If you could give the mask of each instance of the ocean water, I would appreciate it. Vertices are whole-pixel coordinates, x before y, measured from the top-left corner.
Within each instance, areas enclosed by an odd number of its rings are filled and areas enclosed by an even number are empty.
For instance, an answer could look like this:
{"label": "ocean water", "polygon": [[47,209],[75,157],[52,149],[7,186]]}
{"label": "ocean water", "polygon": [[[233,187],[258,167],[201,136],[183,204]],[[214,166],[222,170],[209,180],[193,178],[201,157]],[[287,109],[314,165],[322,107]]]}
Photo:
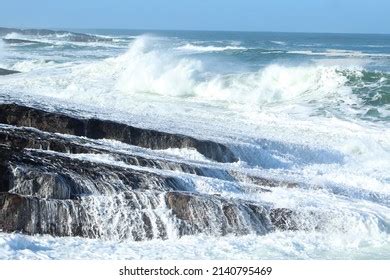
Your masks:
{"label": "ocean water", "polygon": [[[139,242],[85,239],[73,237],[30,236],[0,233],[0,258],[48,258],[219,259],[254,259],[258,258],[279,259],[390,259],[390,35],[269,33],[164,31],[95,30],[77,30],[77,32],[99,36],[99,41],[73,40],[70,33],[25,35],[15,32],[0,35],[7,41],[0,40],[0,68],[20,71],[22,73],[0,77],[0,102],[15,101],[36,106],[49,106],[55,110],[111,119],[142,127],[183,134],[226,143],[241,161],[231,164],[214,163],[191,149],[173,149],[158,151],[160,156],[225,168],[233,168],[242,172],[281,180],[299,182],[302,187],[293,189],[278,187],[269,192],[258,194],[231,187],[212,180],[194,179],[194,187],[197,192],[258,201],[295,210],[301,213],[316,212],[323,213],[320,230],[316,226],[318,221],[308,221],[308,230],[289,232],[279,231],[262,236],[225,237],[189,236],[178,239],[172,234],[170,239]],[[123,149],[122,144],[106,141],[114,149]],[[10,43],[10,39],[27,40],[19,43]],[[107,162],[109,158],[92,158]]]}

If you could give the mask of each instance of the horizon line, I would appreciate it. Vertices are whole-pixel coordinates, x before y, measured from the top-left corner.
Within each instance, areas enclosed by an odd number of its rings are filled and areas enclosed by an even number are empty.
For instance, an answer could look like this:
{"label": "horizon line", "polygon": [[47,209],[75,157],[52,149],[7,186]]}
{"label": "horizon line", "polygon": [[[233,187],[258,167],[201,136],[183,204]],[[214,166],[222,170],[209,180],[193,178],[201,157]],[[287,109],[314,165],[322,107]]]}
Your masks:
{"label": "horizon line", "polygon": [[362,35],[390,35],[390,33],[372,32],[373,33],[361,32],[346,32],[324,31],[283,31],[261,30],[227,30],[217,29],[213,30],[213,29],[208,30],[200,29],[172,29],[166,28],[168,29],[138,28],[116,27],[12,27],[0,26],[0,28],[21,29],[19,30],[28,29],[37,29],[35,30],[43,29],[57,31],[82,30],[116,30],[139,31],[177,31],[200,32],[230,32],[253,33],[285,33],[308,34],[338,34],[343,35],[341,34]]}

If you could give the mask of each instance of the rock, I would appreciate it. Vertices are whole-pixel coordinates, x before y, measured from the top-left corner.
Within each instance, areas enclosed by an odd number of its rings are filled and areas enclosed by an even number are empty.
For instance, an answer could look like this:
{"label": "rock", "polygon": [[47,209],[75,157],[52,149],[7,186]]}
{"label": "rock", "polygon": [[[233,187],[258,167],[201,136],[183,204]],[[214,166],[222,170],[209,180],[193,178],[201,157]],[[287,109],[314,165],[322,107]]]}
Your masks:
{"label": "rock", "polygon": [[[138,128],[111,121],[76,117],[14,104],[0,104],[0,144],[0,231],[30,234],[50,234],[56,236],[76,236],[117,240],[129,239],[135,240],[163,239],[203,233],[212,236],[255,234],[261,235],[277,230],[291,230],[312,229],[313,222],[306,223],[300,217],[310,220],[313,213],[302,216],[291,210],[274,208],[268,204],[238,199],[228,199],[218,195],[212,195],[196,192],[195,181],[200,176],[215,180],[220,184],[228,184],[235,188],[244,187],[256,192],[263,191],[260,187],[290,186],[291,184],[245,174],[224,168],[222,164],[196,163],[162,157],[159,153],[154,154],[149,149],[145,156],[138,152],[144,148],[154,149],[192,147],[211,159],[223,162],[229,162],[235,159],[230,150],[222,144],[181,135]],[[98,140],[104,138],[113,139],[141,147],[136,149],[139,154],[133,154],[132,149],[119,151]]]}
{"label": "rock", "polygon": [[1,176],[3,184],[0,190],[28,196],[33,196],[43,198],[70,199],[85,195],[113,195],[122,192],[139,189],[150,189],[162,191],[177,190],[186,190],[188,184],[177,177],[160,175],[149,171],[142,171],[133,169],[130,165],[128,168],[100,162],[89,161],[65,156],[58,154],[48,153],[37,151],[25,151],[14,152],[9,148],[0,145],[0,152],[2,156],[0,164],[2,172]]}
{"label": "rock", "polygon": [[85,213],[78,203],[65,203],[61,201],[41,200],[37,198],[20,196],[13,194],[3,194],[0,194],[0,228],[5,232],[19,232],[27,234],[50,234],[56,236],[80,236],[91,237],[96,236],[93,227],[82,222],[88,220]]}
{"label": "rock", "polygon": [[297,230],[300,228],[299,227],[294,216],[296,214],[295,212],[289,209],[280,208],[276,209],[272,209],[270,213],[270,218],[273,225],[282,230]]}
{"label": "rock", "polygon": [[226,145],[206,140],[200,140],[187,136],[177,134],[173,134],[146,129],[139,128],[107,120],[91,119],[78,118],[58,113],[48,112],[33,108],[14,104],[0,104],[0,123],[17,126],[22,126],[33,127],[44,131],[68,134],[78,136],[84,136],[93,139],[114,139],[129,144],[152,149],[183,148],[194,148],[206,157],[219,162],[234,162],[238,160]]}
{"label": "rock", "polygon": [[[273,225],[269,215],[270,211],[264,207],[246,202],[234,203],[223,199],[187,193],[175,192],[159,193],[153,192],[139,192],[135,191],[123,196],[105,197],[101,199],[91,197],[75,200],[56,200],[22,196],[16,194],[0,193],[0,228],[5,232],[21,232],[27,234],[50,234],[56,236],[78,236],[92,238],[102,238],[116,240],[131,239],[137,241],[152,239],[164,239],[169,237],[168,228],[176,230],[175,236],[191,235],[201,233],[216,236],[230,234],[242,235],[250,233],[265,234],[274,230],[277,225]],[[160,199],[165,199],[168,206],[172,211],[171,215],[165,211]],[[279,214],[285,212],[277,210]]]}
{"label": "rock", "polygon": [[5,38],[1,39],[6,43],[9,44],[24,44],[28,43],[29,44],[34,44],[39,43],[41,42],[31,40],[19,39],[10,39]]}
{"label": "rock", "polygon": [[13,74],[20,73],[19,71],[9,70],[1,68],[0,69],[0,76]]}
{"label": "rock", "polygon": [[285,219],[284,213],[288,213],[282,210],[272,209],[246,201],[238,200],[227,200],[220,197],[181,192],[169,192],[166,196],[166,201],[168,208],[172,209],[172,212],[178,222],[179,231],[180,235],[184,235],[202,233],[206,233],[214,235],[218,235],[235,234],[239,235],[252,233],[253,234],[265,234],[277,228],[284,229],[282,224],[271,218],[270,213],[275,217],[276,213],[280,215],[280,219]]}
{"label": "rock", "polygon": [[182,161],[176,161],[172,159],[166,159],[146,157],[138,155],[134,155],[113,150],[101,145],[95,141],[86,138],[63,136],[58,134],[43,132],[35,129],[20,127],[0,126],[0,143],[12,147],[12,149],[19,150],[27,148],[30,149],[39,149],[65,153],[77,154],[81,153],[92,154],[108,154],[116,160],[131,165],[151,168],[165,170],[179,171],[204,177],[209,177],[234,182],[241,182],[253,184],[256,188],[252,191],[268,191],[260,187],[298,187],[298,184],[291,182],[287,182],[253,176],[241,173],[235,170],[229,170],[221,168],[211,167],[207,165],[197,164],[188,164]]}

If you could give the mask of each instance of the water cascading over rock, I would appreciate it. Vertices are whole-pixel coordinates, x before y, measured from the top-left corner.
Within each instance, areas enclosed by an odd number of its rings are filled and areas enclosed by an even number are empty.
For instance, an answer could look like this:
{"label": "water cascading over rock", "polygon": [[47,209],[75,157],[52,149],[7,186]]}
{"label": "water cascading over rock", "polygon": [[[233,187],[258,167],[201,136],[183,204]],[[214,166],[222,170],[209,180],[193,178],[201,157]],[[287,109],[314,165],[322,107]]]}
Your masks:
{"label": "water cascading over rock", "polygon": [[[271,205],[197,192],[194,186],[194,178],[203,178],[243,187],[249,180],[258,192],[267,191],[261,185],[274,186],[283,184],[291,188],[294,184],[252,177],[227,168],[196,164],[153,155],[154,149],[181,148],[193,148],[209,160],[223,164],[238,161],[236,157],[226,144],[186,136],[144,129],[106,120],[82,118],[15,104],[0,104],[0,230],[8,232],[20,232],[28,234],[50,234],[56,236],[77,236],[121,240],[125,239],[140,240],[176,238],[184,235],[205,234],[212,235],[243,234],[264,234],[278,229],[289,230],[298,228],[293,212],[287,209],[275,209]],[[101,143],[98,139],[110,139],[148,150],[152,155],[147,156],[127,151],[118,151]]]}

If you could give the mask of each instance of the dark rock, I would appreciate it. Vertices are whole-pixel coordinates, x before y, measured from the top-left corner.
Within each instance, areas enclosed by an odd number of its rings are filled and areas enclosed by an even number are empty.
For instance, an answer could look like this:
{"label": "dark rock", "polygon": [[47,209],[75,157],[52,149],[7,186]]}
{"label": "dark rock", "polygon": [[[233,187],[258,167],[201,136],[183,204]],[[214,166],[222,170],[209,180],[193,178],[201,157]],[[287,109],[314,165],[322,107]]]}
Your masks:
{"label": "dark rock", "polygon": [[252,191],[270,191],[260,188],[264,186],[269,187],[298,187],[298,184],[291,182],[280,181],[272,179],[263,178],[241,173],[236,171],[213,167],[185,163],[181,161],[176,161],[165,158],[152,158],[115,151],[101,145],[95,141],[86,138],[63,136],[58,134],[43,132],[35,129],[19,127],[4,126],[0,126],[0,143],[12,147],[12,149],[19,150],[26,148],[48,150],[63,153],[67,153],[76,154],[80,153],[97,154],[108,154],[117,160],[130,165],[146,167],[165,170],[179,171],[185,173],[193,174],[204,177],[209,177],[228,181],[249,183],[258,186]]}
{"label": "dark rock", "polygon": [[270,218],[273,224],[278,228],[282,230],[298,230],[299,228],[295,218],[296,213],[293,211],[289,209],[281,208],[277,208],[279,209],[272,209],[270,214]]}
{"label": "dark rock", "polygon": [[88,236],[92,237],[97,235],[91,226],[82,222],[88,220],[85,213],[78,203],[66,203],[60,201],[42,200],[35,198],[3,193],[0,196],[0,228],[6,232],[20,232],[28,234],[50,234],[56,236]]}
{"label": "dark rock", "polygon": [[[147,193],[137,192],[131,192],[125,198],[115,197],[106,197],[101,200],[91,197],[80,200],[64,200],[42,199],[34,197],[28,197],[6,193],[0,193],[0,228],[6,232],[21,232],[27,234],[50,234],[56,236],[77,236],[93,238],[103,238],[120,240],[129,238],[137,241],[157,238],[164,239],[168,237],[167,228],[168,224],[164,223],[162,217],[166,220],[170,218],[161,212],[161,204],[158,198],[160,194],[152,192]],[[270,219],[268,210],[261,206],[242,201],[237,204],[223,199],[219,199],[187,193],[169,192],[164,195],[168,206],[172,210],[171,227],[176,228],[178,236],[202,233],[216,236],[230,234],[240,235],[249,233],[264,234],[274,230],[279,225],[274,225]],[[278,211],[279,215],[285,212]]]}
{"label": "dark rock", "polygon": [[[139,201],[129,197],[124,201],[114,198],[107,197],[103,200],[92,201],[93,197],[82,200],[61,200],[43,199],[32,197],[27,197],[14,194],[0,193],[0,228],[5,232],[21,232],[27,234],[50,234],[56,236],[78,236],[91,238],[124,239],[142,240],[156,238],[165,238],[166,232],[165,228],[161,231],[159,235],[154,236],[154,232],[153,228],[160,228],[165,226],[162,224],[156,225],[155,219],[148,216],[153,214],[151,209],[149,215],[142,210]],[[110,207],[118,207],[117,210],[110,209]],[[118,218],[120,223],[114,223]]]}
{"label": "dark rock", "polygon": [[227,171],[206,167],[200,167],[167,159],[153,158],[148,158],[138,155],[134,155],[109,149],[89,139],[77,137],[68,137],[57,134],[42,132],[38,130],[34,129],[20,127],[0,126],[0,143],[9,147],[14,150],[33,149],[38,149],[66,153],[77,154],[81,153],[90,154],[108,154],[117,160],[130,165],[161,169],[173,170],[203,176],[214,177],[224,179],[233,179]]}
{"label": "dark rock", "polygon": [[299,184],[295,182],[282,181],[266,178],[254,176],[252,175],[244,174],[241,172],[234,171],[230,171],[230,174],[239,181],[244,181],[255,185],[271,187],[277,187],[294,188],[299,187]]}
{"label": "dark rock", "polygon": [[230,150],[225,145],[207,140],[200,140],[187,136],[162,132],[134,127],[128,125],[107,120],[77,118],[58,113],[48,112],[33,108],[14,104],[0,104],[0,122],[9,125],[33,127],[44,131],[75,135],[76,136],[84,136],[93,139],[114,139],[129,144],[152,149],[183,148],[194,148],[206,157],[219,162],[234,162],[238,160]]}
{"label": "dark rock", "polygon": [[36,44],[41,42],[31,40],[19,39],[8,39],[4,38],[2,39],[5,43],[10,44],[24,44],[28,43],[29,44],[34,44],[32,43]]}
{"label": "dark rock", "polygon": [[122,192],[140,189],[150,189],[163,191],[176,190],[187,190],[189,184],[176,177],[160,175],[152,172],[135,170],[129,166],[128,168],[100,162],[89,161],[75,158],[71,158],[58,154],[48,153],[36,151],[25,151],[13,152],[10,148],[0,145],[0,152],[2,156],[0,164],[2,173],[0,176],[2,179],[2,191],[6,191],[23,195],[34,196],[42,198],[71,199],[84,195],[112,195]]}
{"label": "dark rock", "polygon": [[[208,158],[223,162],[230,162],[236,160],[231,151],[222,144],[181,135],[138,128],[111,121],[76,117],[14,104],[0,104],[0,149],[0,231],[30,234],[50,234],[56,236],[77,236],[117,240],[130,239],[134,240],[165,239],[170,237],[196,234],[221,235],[266,234],[275,230],[302,230],[321,229],[318,214],[312,213],[299,214],[289,209],[274,209],[271,205],[237,199],[227,199],[218,194],[214,195],[194,193],[193,176],[182,176],[186,173],[213,178],[223,184],[230,184],[234,187],[255,187],[253,191],[262,191],[258,186],[275,187],[279,186],[292,187],[297,185],[258,177],[223,168],[219,163],[216,168],[206,164],[187,162],[155,156],[149,151],[148,156],[133,155],[131,151],[116,151],[97,139],[109,138],[145,148],[157,149],[191,147],[196,149]],[[162,172],[169,170],[178,172]],[[238,182],[246,182],[238,186]]]}
{"label": "dark rock", "polygon": [[19,71],[9,70],[1,68],[0,69],[0,76],[13,74],[20,73]]}
{"label": "dark rock", "polygon": [[217,235],[235,234],[239,235],[252,233],[259,234],[265,234],[277,228],[281,229],[285,229],[283,224],[271,218],[270,214],[278,213],[281,219],[288,219],[284,215],[286,212],[275,209],[270,210],[266,207],[246,201],[238,200],[227,200],[219,197],[181,192],[169,192],[166,196],[166,201],[168,208],[172,209],[173,214],[177,220],[180,235],[184,235],[202,233]]}

